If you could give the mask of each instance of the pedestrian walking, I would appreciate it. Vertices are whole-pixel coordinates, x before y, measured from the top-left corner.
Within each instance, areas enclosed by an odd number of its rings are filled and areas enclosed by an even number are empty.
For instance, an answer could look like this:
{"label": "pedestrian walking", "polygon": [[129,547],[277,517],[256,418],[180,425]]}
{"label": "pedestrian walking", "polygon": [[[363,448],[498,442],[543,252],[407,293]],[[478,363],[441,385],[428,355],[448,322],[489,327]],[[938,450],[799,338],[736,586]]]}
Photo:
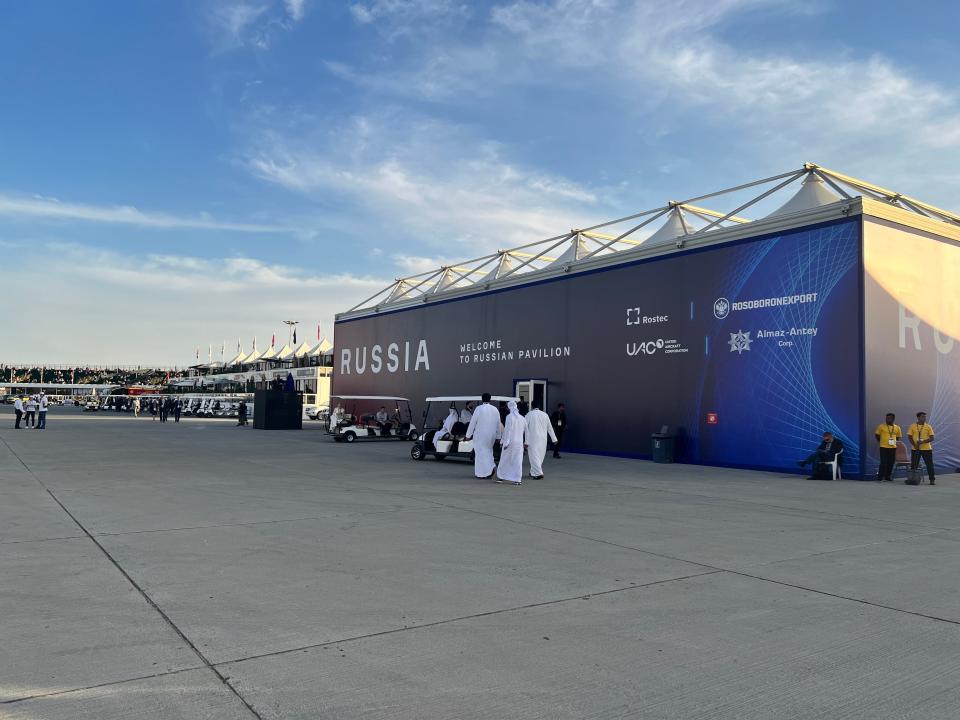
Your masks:
{"label": "pedestrian walking", "polygon": [[139,397],[135,397],[133,403],[133,408],[135,417],[139,417],[140,412],[141,408],[141,402]]}
{"label": "pedestrian walking", "polygon": [[15,420],[15,429],[21,429],[21,422],[23,417],[24,411],[24,407],[23,402],[21,397],[17,397],[14,402]]}
{"label": "pedestrian walking", "polygon": [[934,429],[927,421],[927,413],[919,412],[917,416],[917,421],[909,426],[907,435],[910,439],[912,448],[911,461],[911,468],[914,473],[918,472],[921,458],[926,468],[930,485],[935,485],[935,476],[932,449],[932,444],[934,440]]}
{"label": "pedestrian walking", "polygon": [[158,408],[158,404],[156,399],[150,400],[150,411],[152,416],[152,420],[157,420]]}
{"label": "pedestrian walking", "polygon": [[46,423],[48,407],[48,397],[43,393],[41,393],[38,402],[38,420],[37,429],[46,429]]}
{"label": "pedestrian walking", "polygon": [[542,465],[547,449],[548,438],[556,444],[557,438],[550,417],[540,408],[541,402],[535,400],[532,404],[532,408],[525,417],[527,428],[527,444],[531,478],[540,479],[544,476]]}
{"label": "pedestrian walking", "polygon": [[497,471],[497,482],[505,482],[517,485],[522,484],[523,458],[527,425],[525,419],[519,412],[517,403],[511,399],[507,404],[508,408],[508,414],[502,435],[501,446],[501,456]]}
{"label": "pedestrian walking", "polygon": [[567,420],[565,410],[565,405],[562,403],[558,403],[557,408],[551,415],[551,422],[557,439],[554,443],[553,458],[561,458],[559,451],[561,447],[567,424]]}
{"label": "pedestrian walking", "polygon": [[497,439],[502,433],[503,427],[500,421],[500,414],[497,408],[490,404],[491,397],[489,393],[483,393],[480,405],[475,409],[466,433],[466,440],[473,440],[473,445],[475,472],[476,478],[490,478],[496,468],[493,449]]}
{"label": "pedestrian walking", "polygon": [[180,418],[182,409],[181,401],[177,399],[174,403],[174,414],[175,422],[179,423]]}
{"label": "pedestrian walking", "polygon": [[241,400],[238,407],[238,426],[245,426],[247,423],[247,406],[245,401]]}

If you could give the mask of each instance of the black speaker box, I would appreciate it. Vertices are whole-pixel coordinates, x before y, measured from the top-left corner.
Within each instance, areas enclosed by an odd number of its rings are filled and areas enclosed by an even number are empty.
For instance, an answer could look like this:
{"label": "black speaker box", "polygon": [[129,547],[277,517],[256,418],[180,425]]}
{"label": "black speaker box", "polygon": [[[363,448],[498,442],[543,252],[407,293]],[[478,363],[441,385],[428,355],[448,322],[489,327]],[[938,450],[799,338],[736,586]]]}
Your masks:
{"label": "black speaker box", "polygon": [[280,390],[256,390],[254,400],[254,429],[302,429],[302,398],[299,393]]}

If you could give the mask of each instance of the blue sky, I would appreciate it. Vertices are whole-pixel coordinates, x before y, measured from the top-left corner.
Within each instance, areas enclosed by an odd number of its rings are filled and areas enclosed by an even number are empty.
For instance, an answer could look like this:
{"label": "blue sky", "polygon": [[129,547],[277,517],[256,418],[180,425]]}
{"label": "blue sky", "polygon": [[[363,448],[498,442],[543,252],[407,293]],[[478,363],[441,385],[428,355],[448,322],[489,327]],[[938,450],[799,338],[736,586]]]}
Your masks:
{"label": "blue sky", "polygon": [[334,315],[399,277],[444,261],[471,257],[788,169],[810,160],[952,209],[960,209],[960,95],[954,79],[960,52],[953,38],[960,11],[948,3],[925,3],[921,10],[896,3],[756,0],[680,0],[670,3],[569,0],[470,3],[447,0],[237,0],[56,3],[37,0],[6,11],[0,31],[0,255],[8,298],[0,315],[0,362],[188,364],[197,345],[248,349],[255,334],[262,348],[287,316],[301,321],[305,337],[315,337],[317,322],[329,333]]}

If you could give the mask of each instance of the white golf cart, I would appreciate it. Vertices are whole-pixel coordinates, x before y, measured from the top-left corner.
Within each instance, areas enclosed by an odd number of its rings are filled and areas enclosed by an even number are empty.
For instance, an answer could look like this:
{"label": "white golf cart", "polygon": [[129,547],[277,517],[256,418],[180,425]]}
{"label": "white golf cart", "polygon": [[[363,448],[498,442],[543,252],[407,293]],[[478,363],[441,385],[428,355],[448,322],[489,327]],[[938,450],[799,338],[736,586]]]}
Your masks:
{"label": "white golf cart", "polygon": [[[451,408],[456,409],[459,416],[468,403],[474,408],[481,404],[481,396],[440,396],[426,398],[426,408],[424,412],[424,431],[411,449],[411,459],[422,460],[432,454],[435,460],[442,461],[449,457],[474,462],[473,444],[472,440],[466,440],[467,423],[459,421],[453,424],[451,431],[436,439],[436,434],[440,432]],[[491,396],[490,403],[495,407],[512,400],[517,403],[520,398],[504,396]],[[494,457],[498,463],[501,450],[499,438],[494,445]]]}
{"label": "white golf cart", "polygon": [[[384,396],[331,396],[331,410],[325,428],[335,441],[350,443],[360,440],[416,440],[418,432],[412,421],[412,412],[408,398]],[[386,413],[386,419],[376,417],[381,409]]]}

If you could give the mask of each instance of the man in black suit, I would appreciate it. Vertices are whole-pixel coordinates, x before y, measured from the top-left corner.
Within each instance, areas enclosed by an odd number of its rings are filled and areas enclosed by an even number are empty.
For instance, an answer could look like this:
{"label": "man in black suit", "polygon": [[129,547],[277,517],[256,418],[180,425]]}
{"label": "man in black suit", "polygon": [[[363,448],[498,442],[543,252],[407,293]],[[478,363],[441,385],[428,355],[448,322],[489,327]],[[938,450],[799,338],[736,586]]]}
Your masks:
{"label": "man in black suit", "polygon": [[831,432],[825,430],[821,443],[816,450],[803,460],[797,462],[798,466],[803,467],[809,464],[813,465],[811,479],[818,479],[818,470],[821,463],[832,462],[837,455],[843,450],[843,443],[839,438],[835,438]]}
{"label": "man in black suit", "polygon": [[551,422],[557,439],[554,444],[553,453],[553,458],[561,458],[559,451],[563,441],[564,433],[566,429],[567,421],[565,411],[565,404],[559,403],[556,410],[550,416]]}

